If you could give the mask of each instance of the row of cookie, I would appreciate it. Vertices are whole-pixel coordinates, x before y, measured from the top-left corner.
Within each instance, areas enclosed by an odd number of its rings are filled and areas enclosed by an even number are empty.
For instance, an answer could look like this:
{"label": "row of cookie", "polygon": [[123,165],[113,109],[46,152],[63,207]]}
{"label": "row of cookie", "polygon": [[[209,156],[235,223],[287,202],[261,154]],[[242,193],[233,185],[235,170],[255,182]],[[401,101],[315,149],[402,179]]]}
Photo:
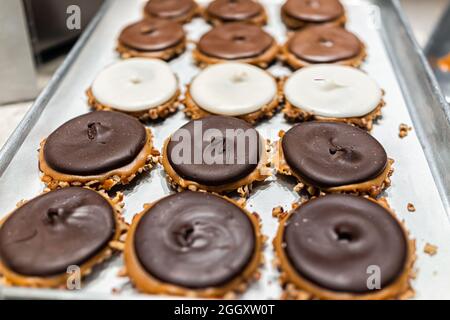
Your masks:
{"label": "row of cookie", "polygon": [[[365,45],[356,35],[340,27],[326,25],[305,28],[292,34],[284,45],[280,46],[271,35],[260,27],[249,24],[236,22],[217,26],[208,31],[199,39],[193,52],[193,57],[196,63],[201,67],[216,63],[227,61],[237,61],[253,64],[266,69],[277,59],[283,61],[293,68],[297,69],[308,65],[322,63],[330,63],[346,65],[357,67],[362,63],[366,55]],[[117,49],[123,58],[137,57],[154,58],[169,60],[183,53],[186,49],[186,35],[181,25],[170,21],[154,20],[146,19],[127,26],[119,35]]]}
{"label": "row of cookie", "polygon": [[[69,284],[73,272],[84,278],[94,267],[110,257],[116,251],[124,251],[125,273],[139,291],[152,294],[164,294],[194,297],[218,297],[233,298],[235,294],[244,292],[249,284],[260,279],[259,270],[264,263],[262,252],[265,238],[262,234],[259,216],[246,210],[243,205],[224,197],[208,193],[187,191],[171,195],[144,206],[144,210],[135,216],[130,227],[124,223],[121,213],[121,195],[112,200],[104,193],[76,186],[48,192],[22,204],[0,223],[0,271],[6,284],[19,286],[63,288]],[[278,231],[273,241],[277,266],[280,270],[280,282],[285,290],[282,299],[395,299],[406,298],[412,294],[410,282],[414,260],[414,242],[408,239],[408,233],[385,203],[356,196],[339,194],[320,197],[301,204],[295,204],[289,213],[278,212],[280,220]],[[368,284],[368,265],[382,270],[374,287]]]}
{"label": "row of cookie", "polygon": [[[210,115],[221,115],[234,116],[255,124],[263,119],[271,118],[284,102],[283,112],[289,121],[298,121],[319,120],[350,123],[370,131],[374,121],[381,116],[381,110],[384,105],[383,91],[374,80],[361,71],[351,67],[332,65],[320,65],[307,67],[297,71],[286,79],[275,79],[270,73],[248,64],[228,62],[210,66],[199,73],[187,87],[182,102],[185,106],[184,112],[192,119],[198,119]],[[153,59],[135,58],[115,63],[101,71],[87,91],[88,102],[95,110],[112,110],[126,113],[142,120],[165,118],[177,110],[181,92],[176,75],[164,61]]]}
{"label": "row of cookie", "polygon": [[[233,117],[219,116],[210,116],[188,122],[166,139],[162,151],[161,161],[170,184],[177,190],[201,190],[220,193],[236,191],[247,197],[254,182],[263,181],[271,175],[270,167],[272,162],[280,174],[293,176],[299,181],[298,190],[305,189],[313,196],[320,193],[347,192],[376,196],[389,186],[393,160],[388,158],[385,150],[377,140],[363,130],[347,124],[328,122],[311,122],[298,124],[285,133],[281,132],[274,153],[270,152],[270,144],[247,122]],[[87,186],[109,191],[114,185],[126,185],[141,173],[150,169],[160,160],[159,151],[154,148],[152,133],[134,118],[121,113],[106,111],[97,111],[74,118],[62,125],[42,141],[39,153],[39,167],[43,174],[42,179],[49,189],[71,186]]]}
{"label": "row of cookie", "polygon": [[[267,23],[267,14],[265,8],[258,1],[252,0],[214,0],[202,9],[194,0],[154,0],[147,2],[144,8],[144,17],[169,20],[181,23],[186,23],[191,21],[193,17],[200,15],[207,21],[215,25],[233,22],[249,22],[259,25],[263,25]],[[339,0],[287,0],[281,8],[281,15],[283,23],[290,29],[298,29],[313,25],[328,24],[341,26],[345,25],[346,19],[345,10]]]}

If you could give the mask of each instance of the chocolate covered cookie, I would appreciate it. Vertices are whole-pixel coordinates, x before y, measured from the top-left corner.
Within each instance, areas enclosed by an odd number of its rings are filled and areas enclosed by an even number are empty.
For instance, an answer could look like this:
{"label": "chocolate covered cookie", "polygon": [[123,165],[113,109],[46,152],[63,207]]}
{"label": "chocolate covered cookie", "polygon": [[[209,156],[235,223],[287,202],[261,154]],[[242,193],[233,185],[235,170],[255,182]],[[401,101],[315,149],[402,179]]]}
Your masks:
{"label": "chocolate covered cookie", "polygon": [[193,57],[198,64],[203,67],[208,65],[226,61],[234,61],[247,63],[256,65],[262,68],[267,68],[276,57],[278,53],[278,46],[274,38],[260,27],[252,24],[240,22],[234,22],[217,26],[202,36],[193,52]]}
{"label": "chocolate covered cookie", "polygon": [[155,18],[168,20],[177,22],[182,23],[186,23],[192,20],[198,13],[198,5],[195,0],[151,0],[147,2],[144,8],[144,15],[149,18]]}
{"label": "chocolate covered cookie", "polygon": [[294,176],[299,183],[297,190],[305,189],[314,196],[320,192],[331,193],[347,193],[368,194],[372,196],[377,196],[390,185],[390,177],[393,171],[392,166],[393,160],[389,159],[382,145],[374,138],[364,131],[356,127],[342,123],[322,122],[309,122],[296,125],[288,131],[282,134],[277,146],[275,164],[279,173]]}
{"label": "chocolate covered cookie", "polygon": [[244,196],[248,195],[251,189],[252,183],[265,180],[270,175],[270,171],[267,167],[268,163],[268,152],[266,143],[256,130],[251,125],[244,121],[236,118],[223,116],[209,116],[201,119],[190,121],[175,132],[166,140],[163,148],[162,163],[170,183],[174,188],[180,191],[184,189],[209,191],[219,193],[237,191]]}
{"label": "chocolate covered cookie", "polygon": [[287,299],[399,299],[410,297],[413,293],[410,283],[415,255],[414,241],[408,239],[407,231],[397,219],[385,202],[372,200],[351,195],[334,194],[313,199],[300,205],[296,205],[292,211],[282,216],[274,243],[278,266],[281,271],[281,281],[285,291],[283,297]]}
{"label": "chocolate covered cookie", "polygon": [[127,273],[138,290],[146,293],[180,295],[192,297],[232,297],[232,293],[244,291],[247,283],[256,278],[261,261],[262,239],[258,218],[227,198],[207,193],[185,191],[164,198],[150,205],[134,218],[126,239],[125,252],[125,262]]}
{"label": "chocolate covered cookie", "polygon": [[185,51],[186,47],[186,36],[182,26],[176,22],[157,19],[145,19],[129,25],[124,28],[119,35],[117,49],[122,58],[140,57],[147,58],[153,58],[169,60]]}
{"label": "chocolate covered cookie", "polygon": [[24,203],[4,219],[0,225],[0,270],[7,283],[20,286],[41,287],[64,287],[75,268],[80,272],[80,277],[90,273],[94,266],[111,256],[116,243],[126,227],[121,217],[121,194],[111,201],[106,195],[88,189],[72,187],[46,193]]}
{"label": "chocolate covered cookie", "polygon": [[357,36],[350,32],[340,27],[324,26],[315,26],[306,28],[291,35],[285,45],[281,48],[282,54],[282,59],[290,66],[295,69],[314,64],[326,64],[324,63],[346,65],[356,67],[360,66],[366,56],[365,46]]}
{"label": "chocolate covered cookie", "polygon": [[300,29],[308,26],[321,25],[344,26],[346,21],[345,10],[339,0],[287,0],[281,8],[281,17],[284,24],[290,29]]}
{"label": "chocolate covered cookie", "polygon": [[39,168],[43,172],[42,181],[51,189],[62,187],[83,185],[108,190],[117,184],[127,184],[138,174],[150,169],[157,160],[158,151],[153,148],[153,144],[151,131],[147,129],[136,119],[122,113],[107,111],[97,111],[74,118],[58,128],[43,141],[39,153]]}
{"label": "chocolate covered cookie", "polygon": [[218,25],[223,23],[236,22],[247,22],[259,25],[265,25],[267,21],[267,15],[263,5],[254,0],[214,0],[205,8],[204,15],[206,20],[214,25]]}

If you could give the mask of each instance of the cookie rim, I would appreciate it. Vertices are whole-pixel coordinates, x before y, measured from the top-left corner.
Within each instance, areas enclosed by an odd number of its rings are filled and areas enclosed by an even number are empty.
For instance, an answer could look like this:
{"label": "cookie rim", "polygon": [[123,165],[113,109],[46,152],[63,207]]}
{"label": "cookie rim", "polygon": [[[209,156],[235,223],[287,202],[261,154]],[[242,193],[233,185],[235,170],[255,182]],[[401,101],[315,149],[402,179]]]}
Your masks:
{"label": "cookie rim", "polygon": [[[79,267],[81,280],[91,273],[96,266],[101,264],[113,256],[114,253],[122,251],[124,244],[123,240],[121,239],[128,229],[128,225],[125,221],[123,215],[123,194],[119,191],[112,200],[104,190],[99,191],[87,187],[81,187],[94,192],[103,197],[112,206],[115,223],[115,233],[107,245],[92,257],[82,263]],[[0,260],[0,280],[7,285],[38,288],[59,288],[64,286],[72,275],[67,273],[49,276],[31,276],[23,275],[14,271],[9,268]],[[15,209],[0,220],[0,228],[7,219],[13,215],[15,211],[28,202],[40,196],[53,191],[46,190],[39,195],[29,200],[18,203]]]}
{"label": "cookie rim", "polygon": [[[253,125],[254,125],[265,119],[270,119],[275,115],[280,108],[285,98],[283,90],[286,78],[279,78],[275,77],[267,71],[263,70],[265,72],[273,78],[276,83],[277,89],[274,98],[268,103],[260,107],[259,110],[246,114],[237,116],[230,116],[241,119]],[[190,81],[190,83],[186,85],[185,95],[181,102],[184,107],[183,111],[190,119],[195,120],[201,119],[211,115],[220,115],[218,114],[214,114],[201,108],[194,100],[190,92],[191,85],[195,78]]]}
{"label": "cookie rim", "polygon": [[307,182],[297,173],[291,169],[285,158],[282,146],[282,142],[285,132],[281,130],[279,133],[279,138],[275,143],[274,152],[272,161],[278,174],[294,177],[298,183],[294,188],[295,192],[300,192],[302,190],[306,190],[310,196],[315,196],[323,194],[341,193],[359,195],[367,195],[373,198],[375,198],[384,191],[390,187],[391,183],[391,177],[394,171],[393,167],[394,161],[393,159],[388,157],[385,169],[377,176],[371,179],[360,182],[338,186],[323,188],[324,187],[315,186]]}
{"label": "cookie rim", "polygon": [[175,170],[170,163],[167,156],[167,148],[172,136],[171,134],[164,142],[160,162],[166,174],[166,180],[172,188],[178,192],[181,192],[186,190],[207,192],[219,194],[224,194],[236,191],[241,197],[245,198],[249,196],[254,182],[262,182],[272,176],[271,167],[270,157],[271,150],[269,141],[260,136],[260,140],[263,148],[261,157],[257,165],[254,170],[244,177],[234,182],[217,186],[209,186],[190,180],[182,178]]}
{"label": "cookie rim", "polygon": [[245,22],[249,23],[254,24],[261,27],[266,25],[268,22],[268,17],[266,8],[260,2],[256,2],[261,5],[262,11],[255,16],[246,19],[232,20],[225,20],[210,13],[208,9],[210,5],[213,1],[212,1],[201,9],[201,15],[205,21],[213,26],[217,26],[225,23],[238,22]]}
{"label": "cookie rim", "polygon": [[[291,33],[286,41],[280,48],[279,59],[281,61],[292,69],[296,70],[305,67],[313,65],[323,64],[340,65],[348,66],[356,68],[359,68],[366,59],[368,55],[367,52],[367,47],[365,43],[358,37],[357,38],[360,44],[360,52],[355,56],[350,58],[327,63],[321,62],[313,63],[315,62],[310,62],[298,57],[293,53],[289,50],[289,46],[290,42],[295,35],[295,32]],[[302,31],[307,29],[305,27]]]}
{"label": "cookie rim", "polygon": [[179,43],[174,46],[162,50],[154,51],[145,51],[139,50],[129,47],[125,45],[119,41],[117,41],[116,50],[119,54],[122,59],[137,58],[135,57],[154,59],[160,59],[166,61],[168,61],[182,54],[186,51],[187,45],[186,35],[183,40]]}
{"label": "cookie rim", "polygon": [[[160,105],[139,111],[126,111],[122,110],[103,104],[96,99],[94,95],[92,89],[91,85],[86,91],[87,101],[89,106],[93,109],[97,111],[113,111],[123,113],[134,117],[138,119],[143,122],[148,121],[153,121],[158,120],[165,119],[177,112],[179,107],[180,101],[181,92],[178,86],[174,95],[168,100]],[[177,81],[178,84],[178,78]]]}
{"label": "cookie rim", "polygon": [[102,174],[84,176],[62,173],[50,167],[47,163],[44,156],[44,147],[47,139],[41,140],[39,151],[39,160],[38,164],[41,175],[41,181],[45,183],[46,187],[50,190],[72,186],[86,186],[98,190],[109,190],[117,184],[125,185],[131,182],[138,174],[151,169],[158,163],[159,151],[154,148],[153,139],[153,135],[150,128],[146,128],[147,140],[142,149],[132,162],[124,166],[114,169]]}
{"label": "cookie rim", "polygon": [[313,300],[313,299],[328,300],[385,300],[390,299],[401,300],[411,298],[415,293],[410,282],[416,276],[413,269],[416,258],[415,240],[409,238],[409,232],[403,222],[398,219],[385,198],[378,199],[378,200],[368,197],[362,197],[383,207],[399,225],[403,233],[407,249],[406,257],[403,270],[394,281],[379,291],[363,293],[339,292],[322,287],[301,276],[290,262],[283,248],[283,238],[286,222],[294,213],[297,208],[310,201],[319,197],[314,197],[301,203],[294,203],[291,210],[287,213],[283,212],[277,214],[279,221],[277,232],[273,242],[273,246],[275,257],[274,264],[280,272],[279,279],[283,289],[282,299]]}
{"label": "cookie rim", "polygon": [[192,52],[192,56],[194,60],[198,67],[202,68],[202,69],[210,65],[225,62],[238,62],[245,63],[257,66],[263,69],[267,69],[273,61],[274,62],[278,57],[280,52],[280,46],[272,35],[266,32],[266,33],[272,37],[273,41],[272,45],[262,53],[253,57],[246,58],[240,59],[224,59],[210,56],[200,51],[198,44],[200,40],[195,43],[195,47]]}
{"label": "cookie rim", "polygon": [[334,19],[326,21],[320,22],[314,22],[297,19],[293,17],[288,15],[283,9],[280,9],[281,13],[280,14],[282,22],[288,30],[295,30],[295,31],[312,26],[325,25],[336,26],[341,27],[345,27],[347,20],[347,16],[344,7],[344,11],[342,15]]}
{"label": "cookie rim", "polygon": [[196,298],[224,298],[228,299],[235,298],[236,294],[243,293],[251,283],[260,279],[260,269],[264,262],[263,250],[266,238],[262,233],[262,222],[258,214],[254,212],[252,213],[245,208],[245,202],[238,202],[221,195],[214,193],[202,192],[208,194],[212,194],[237,206],[246,214],[254,229],[255,239],[254,253],[251,259],[241,273],[226,284],[220,286],[194,289],[162,281],[152,275],[143,268],[137,257],[134,246],[134,240],[135,232],[140,220],[146,214],[151,210],[152,206],[170,195],[161,198],[150,204],[144,205],[144,209],[139,213],[134,216],[125,241],[124,258],[124,262],[127,276],[138,291],[149,294],[182,296]]}
{"label": "cookie rim", "polygon": [[165,19],[157,16],[155,16],[146,11],[146,7],[148,3],[148,1],[143,5],[142,9],[144,18],[154,19],[154,18],[166,20],[173,21],[183,24],[189,23],[193,19],[198,16],[200,15],[200,7],[196,0],[192,0],[195,5],[192,9],[185,14],[180,16],[176,18],[169,19]]}

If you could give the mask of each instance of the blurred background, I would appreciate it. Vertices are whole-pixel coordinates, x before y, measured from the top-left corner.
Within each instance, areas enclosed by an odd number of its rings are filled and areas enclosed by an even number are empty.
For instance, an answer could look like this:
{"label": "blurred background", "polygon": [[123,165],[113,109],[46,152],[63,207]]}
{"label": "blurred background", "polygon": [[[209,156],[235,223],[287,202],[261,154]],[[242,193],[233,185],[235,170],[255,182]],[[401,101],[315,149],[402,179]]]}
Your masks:
{"label": "blurred background", "polygon": [[[0,80],[0,148],[20,121],[39,93],[46,85],[73,45],[89,21],[95,14],[104,0],[15,0],[13,1],[0,1],[0,69],[2,73]],[[442,55],[449,49],[450,41],[450,10],[447,10],[450,0],[401,0],[401,3],[419,44],[425,49],[429,55]],[[68,7],[75,4],[81,8],[82,16],[79,28],[69,29],[66,24]],[[444,28],[444,32],[435,35],[433,31]],[[443,76],[438,74],[438,78]]]}

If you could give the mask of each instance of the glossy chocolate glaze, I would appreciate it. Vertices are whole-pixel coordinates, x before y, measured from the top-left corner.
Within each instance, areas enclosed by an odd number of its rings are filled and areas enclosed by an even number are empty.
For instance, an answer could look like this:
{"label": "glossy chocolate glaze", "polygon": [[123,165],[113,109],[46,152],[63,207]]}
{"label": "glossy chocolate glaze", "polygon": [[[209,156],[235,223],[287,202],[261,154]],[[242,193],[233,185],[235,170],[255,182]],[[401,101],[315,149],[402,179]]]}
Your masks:
{"label": "glossy chocolate glaze", "polygon": [[[173,134],[167,148],[168,159],[170,164],[180,177],[199,183],[210,186],[216,186],[223,185],[234,182],[249,175],[257,167],[262,149],[259,142],[259,134],[251,125],[244,121],[233,117],[221,116],[210,116],[202,119],[190,121]],[[189,136],[193,138],[188,143],[192,151],[188,161],[176,161],[175,157],[180,157],[180,146],[187,143],[181,139],[177,137],[185,131],[189,132]],[[207,130],[218,130],[218,134],[213,133],[211,137],[194,136],[196,125],[201,126],[204,134]],[[195,154],[201,155],[208,154],[215,156],[213,159],[222,160],[214,163],[208,164],[208,160],[204,157],[195,165]],[[235,136],[227,136],[227,130],[238,130],[242,133],[248,132],[247,138],[242,134]],[[220,150],[220,153],[215,153],[214,149]],[[246,146],[244,150],[238,146]],[[227,164],[227,158],[231,160]],[[239,142],[244,140],[244,144]],[[234,154],[230,150],[235,150]]]}
{"label": "glossy chocolate glaze", "polygon": [[45,162],[53,169],[62,173],[84,176],[101,174],[124,166],[132,162],[141,151],[146,143],[147,137],[145,127],[136,119],[122,113],[106,111],[96,111],[75,118],[67,122],[55,130],[47,139],[43,147]]}
{"label": "glossy chocolate glaze", "polygon": [[407,255],[407,242],[404,233],[399,224],[382,206],[365,198],[351,195],[335,194],[311,200],[297,208],[287,222],[284,234],[285,251],[290,262],[299,275],[325,289],[341,292],[358,293],[365,293],[370,291],[367,284],[368,279],[375,267],[379,271],[380,289],[384,289],[396,279],[403,271]]}
{"label": "glossy chocolate glaze", "polygon": [[164,19],[174,20],[189,16],[190,13],[197,8],[197,3],[193,0],[151,0],[147,2],[144,8],[146,14],[152,17]]}
{"label": "glossy chocolate glaze", "polygon": [[230,60],[235,60],[256,57],[264,53],[274,44],[274,38],[258,26],[242,22],[234,22],[217,26],[202,36],[198,44],[198,49],[204,54],[216,58]]}
{"label": "glossy chocolate glaze", "polygon": [[207,9],[208,14],[215,18],[226,22],[237,21],[242,21],[250,19],[257,16],[261,14],[264,10],[261,4],[253,0],[216,0],[211,2]]}
{"label": "glossy chocolate glaze", "polygon": [[304,29],[295,33],[288,42],[288,50],[300,59],[304,60],[311,63],[332,63],[357,57],[361,53],[362,47],[361,41],[352,33],[342,28],[333,26],[312,26]]}
{"label": "glossy chocolate glaze", "polygon": [[320,23],[328,22],[336,19],[340,17],[344,14],[344,9],[340,1],[336,0],[288,0],[282,7],[283,13],[292,18],[300,20],[305,22]]}
{"label": "glossy chocolate glaze", "polygon": [[206,193],[185,191],[164,198],[155,203],[140,220],[136,229],[134,243],[136,254],[142,266],[150,275],[164,282],[194,289],[222,286],[241,274],[248,264],[254,254],[255,242],[255,232],[251,221],[242,209],[218,196]]}
{"label": "glossy chocolate glaze", "polygon": [[107,246],[115,232],[115,225],[114,210],[107,200],[97,193],[87,189],[75,187],[71,187],[46,193],[27,202],[11,214],[0,228],[0,257],[3,264],[14,272],[26,276],[47,277],[66,273],[69,266],[74,265],[80,266]]}
{"label": "glossy chocolate glaze", "polygon": [[119,37],[119,42],[123,45],[141,51],[159,51],[174,47],[182,42],[185,37],[185,33],[181,25],[175,22],[166,20],[152,19],[147,19],[131,24],[124,28]]}
{"label": "glossy chocolate glaze", "polygon": [[368,181],[380,175],[386,168],[388,161],[387,155],[381,144],[374,138],[366,132],[356,127],[344,123],[322,122],[307,122],[296,125],[287,132],[282,139],[282,147],[285,159],[291,170],[311,185],[324,188],[341,186]]}

